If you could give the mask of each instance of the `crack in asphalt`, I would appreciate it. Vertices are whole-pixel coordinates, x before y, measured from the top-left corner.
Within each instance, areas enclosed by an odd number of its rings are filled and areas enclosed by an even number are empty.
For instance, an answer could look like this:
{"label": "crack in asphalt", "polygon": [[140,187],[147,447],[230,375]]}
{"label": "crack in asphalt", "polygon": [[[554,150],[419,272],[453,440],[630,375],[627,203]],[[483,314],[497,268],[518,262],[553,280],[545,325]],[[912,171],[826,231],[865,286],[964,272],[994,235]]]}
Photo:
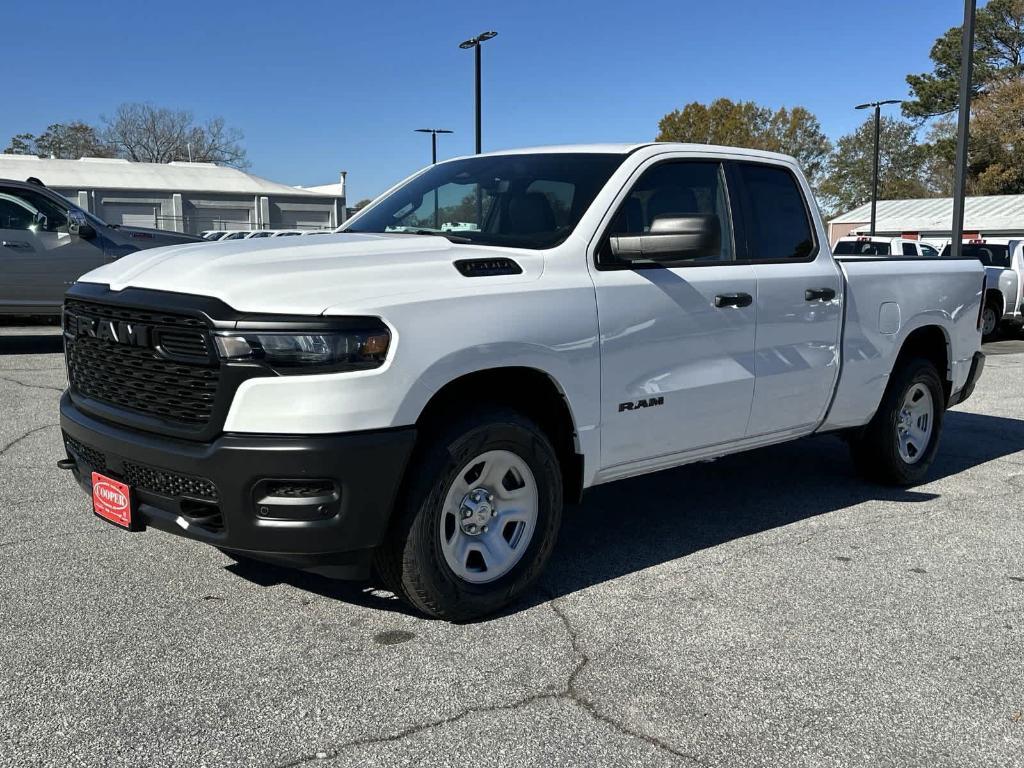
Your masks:
{"label": "crack in asphalt", "polygon": [[49,385],[33,384],[26,383],[9,377],[0,375],[0,381],[4,381],[18,385],[27,388],[46,390],[50,390],[62,393],[65,391],[65,387],[57,387]]}
{"label": "crack in asphalt", "polygon": [[0,446],[0,456],[2,456],[9,450],[13,448],[26,439],[35,434],[44,430],[54,428],[58,428],[60,424],[48,424],[42,426],[36,427],[29,430],[2,446]]}
{"label": "crack in asphalt", "polygon": [[548,605],[565,630],[572,653],[576,658],[576,663],[567,678],[565,686],[560,691],[534,693],[509,703],[467,708],[449,717],[408,727],[386,736],[360,738],[339,745],[329,750],[320,750],[315,754],[302,756],[292,761],[277,764],[272,768],[296,768],[311,762],[340,757],[343,752],[354,748],[372,746],[397,742],[437,728],[457,723],[472,715],[517,710],[539,701],[568,701],[595,719],[623,735],[643,741],[649,745],[700,766],[706,765],[695,756],[678,750],[662,740],[633,728],[600,711],[594,703],[582,693],[577,680],[591,660],[580,645],[578,632],[573,626],[567,614],[559,607],[555,598],[551,596]]}

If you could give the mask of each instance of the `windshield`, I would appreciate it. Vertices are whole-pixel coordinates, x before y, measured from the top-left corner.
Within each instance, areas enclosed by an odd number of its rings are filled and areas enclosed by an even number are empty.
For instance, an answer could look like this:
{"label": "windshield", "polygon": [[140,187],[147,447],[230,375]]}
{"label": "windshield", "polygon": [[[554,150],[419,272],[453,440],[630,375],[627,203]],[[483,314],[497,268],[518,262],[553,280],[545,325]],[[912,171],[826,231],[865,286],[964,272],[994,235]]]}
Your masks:
{"label": "windshield", "polygon": [[[970,244],[964,243],[961,247],[961,257],[966,258],[975,258],[987,266],[1009,268],[1011,263],[1009,245],[991,244]],[[951,246],[947,245],[942,252],[942,258],[949,258],[951,254]]]}
{"label": "windshield", "polygon": [[875,242],[867,240],[844,240],[838,242],[833,249],[833,254],[839,255],[881,256],[890,255],[890,244],[887,242]]}
{"label": "windshield", "polygon": [[430,168],[374,205],[342,232],[437,234],[459,242],[537,249],[550,248],[564,241],[572,231],[598,192],[625,158],[622,154],[547,153],[541,154],[482,156],[444,163]]}

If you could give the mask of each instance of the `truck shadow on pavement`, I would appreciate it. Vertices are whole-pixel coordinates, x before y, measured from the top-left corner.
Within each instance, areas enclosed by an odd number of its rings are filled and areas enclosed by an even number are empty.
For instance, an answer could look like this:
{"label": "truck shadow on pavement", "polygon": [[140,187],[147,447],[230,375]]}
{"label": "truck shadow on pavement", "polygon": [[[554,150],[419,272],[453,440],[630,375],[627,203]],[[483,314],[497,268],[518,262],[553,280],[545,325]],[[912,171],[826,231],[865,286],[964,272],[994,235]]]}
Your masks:
{"label": "truck shadow on pavement", "polygon": [[[855,474],[846,444],[836,437],[822,436],[729,456],[712,463],[700,463],[591,489],[580,505],[567,507],[560,539],[538,587],[504,612],[506,616],[556,598],[725,543],[873,500],[923,504],[938,498],[939,494],[916,489],[896,489],[870,484]],[[933,482],[1024,449],[1024,420],[953,411],[947,413],[942,443],[928,480]],[[372,585],[347,583],[255,563],[239,563],[228,567],[238,575],[262,585],[286,583],[325,597],[379,609],[413,613],[404,603]]]}
{"label": "truck shadow on pavement", "polygon": [[63,352],[63,339],[59,328],[48,329],[35,333],[18,333],[17,328],[22,324],[13,324],[8,321],[0,323],[0,327],[4,332],[0,337],[0,356],[11,355],[59,354]]}

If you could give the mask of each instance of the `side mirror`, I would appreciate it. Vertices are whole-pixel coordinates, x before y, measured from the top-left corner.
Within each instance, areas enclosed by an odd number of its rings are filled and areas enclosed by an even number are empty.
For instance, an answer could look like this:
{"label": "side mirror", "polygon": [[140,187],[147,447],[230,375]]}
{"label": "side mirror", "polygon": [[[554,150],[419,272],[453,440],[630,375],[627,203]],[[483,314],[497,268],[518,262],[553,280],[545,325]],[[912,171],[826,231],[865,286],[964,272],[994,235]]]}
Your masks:
{"label": "side mirror", "polygon": [[667,262],[718,256],[721,248],[721,228],[718,216],[711,214],[689,214],[660,217],[655,219],[649,232],[633,235],[610,236],[610,247],[613,255],[627,261],[644,261]]}
{"label": "side mirror", "polygon": [[46,231],[48,227],[48,217],[40,211],[36,211],[33,215],[33,226],[36,231]]}
{"label": "side mirror", "polygon": [[70,210],[68,216],[68,221],[69,233],[78,237],[84,240],[90,240],[96,237],[96,230],[80,212],[74,210]]}

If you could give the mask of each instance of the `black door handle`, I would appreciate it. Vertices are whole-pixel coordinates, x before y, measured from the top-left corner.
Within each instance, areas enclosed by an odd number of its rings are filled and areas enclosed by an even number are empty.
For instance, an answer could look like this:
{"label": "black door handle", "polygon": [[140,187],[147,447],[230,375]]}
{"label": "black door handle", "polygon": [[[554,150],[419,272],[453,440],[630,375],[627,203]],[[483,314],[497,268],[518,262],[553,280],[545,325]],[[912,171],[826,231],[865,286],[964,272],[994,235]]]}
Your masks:
{"label": "black door handle", "polygon": [[730,306],[741,307],[749,306],[752,303],[753,299],[749,293],[734,293],[717,295],[714,300],[714,307],[719,308]]}
{"label": "black door handle", "polygon": [[805,301],[826,300],[831,300],[835,298],[836,294],[835,290],[830,288],[805,289]]}

